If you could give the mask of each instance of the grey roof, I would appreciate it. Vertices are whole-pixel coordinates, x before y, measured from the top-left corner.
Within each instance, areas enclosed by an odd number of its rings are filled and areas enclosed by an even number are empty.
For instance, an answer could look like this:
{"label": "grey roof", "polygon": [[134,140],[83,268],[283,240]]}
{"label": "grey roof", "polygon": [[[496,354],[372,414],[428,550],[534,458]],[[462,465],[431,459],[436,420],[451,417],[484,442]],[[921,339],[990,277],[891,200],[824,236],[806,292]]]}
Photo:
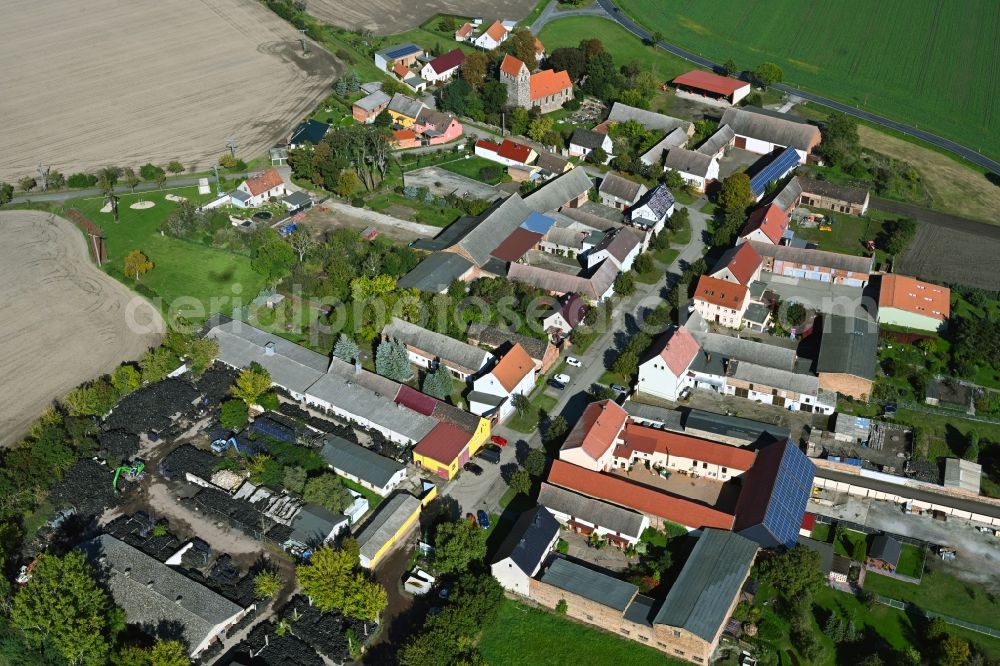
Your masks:
{"label": "grey roof", "polygon": [[731,532],[714,529],[705,529],[654,619],[654,624],[661,624],[686,629],[707,641],[712,642],[728,618],[728,610],[740,591],[748,573],[753,564],[758,548],[756,543]]}
{"label": "grey roof", "polygon": [[828,198],[841,200],[851,203],[862,204],[868,199],[869,193],[867,190],[856,187],[835,184],[828,181],[822,181],[816,180],[806,177],[798,177],[802,192],[816,194]]}
{"label": "grey roof", "polygon": [[982,466],[976,463],[962,459],[950,458],[945,460],[944,486],[958,488],[978,494],[981,488]]}
{"label": "grey roof", "polygon": [[681,128],[686,132],[694,127],[691,122],[662,114],[630,106],[617,101],[612,107],[606,121],[621,123],[631,120],[636,120],[647,129],[668,132]]}
{"label": "grey roof", "polygon": [[714,160],[714,156],[677,147],[669,150],[664,160],[664,167],[685,173],[705,177],[708,173],[711,166]]}
{"label": "grey roof", "polygon": [[535,573],[548,554],[550,545],[559,534],[560,524],[544,506],[538,506],[521,514],[492,560],[496,563],[509,558],[524,572],[530,576]]}
{"label": "grey roof", "polygon": [[783,146],[790,146],[808,153],[820,140],[820,130],[815,126],[765,113],[760,110],[751,110],[747,108],[729,107],[723,114],[720,125],[729,125],[737,135],[747,136]]}
{"label": "grey roof", "polygon": [[651,165],[662,163],[664,154],[668,150],[679,147],[684,146],[689,138],[689,136],[683,128],[677,128],[669,133],[639,158],[641,162]]}
{"label": "grey roof", "polygon": [[732,378],[777,389],[792,391],[802,394],[813,396],[819,392],[819,377],[811,375],[801,374],[791,371],[770,367],[761,366],[751,362],[734,360],[727,369],[727,375]]}
{"label": "grey roof", "polygon": [[292,532],[288,539],[307,546],[314,546],[322,544],[338,526],[348,522],[348,518],[341,514],[334,513],[322,506],[311,504],[304,504],[292,522]]}
{"label": "grey roof", "polygon": [[754,249],[763,257],[772,257],[779,260],[795,263],[826,267],[831,269],[849,271],[859,273],[871,273],[874,258],[855,256],[814,249],[792,247],[784,245],[778,245],[757,241],[749,241]]}
{"label": "grey roof", "polygon": [[569,161],[562,157],[548,151],[541,150],[537,152],[538,157],[534,165],[542,169],[556,173],[562,173]]}
{"label": "grey roof", "polygon": [[604,573],[596,571],[562,558],[558,558],[553,560],[539,580],[543,582],[576,595],[619,611],[624,612],[638,592],[638,587]]}
{"label": "grey roof", "polygon": [[877,323],[854,317],[845,317],[837,315],[824,315],[817,368],[819,373],[843,373],[867,379],[874,380],[876,371],[876,357],[878,342],[878,327]]}
{"label": "grey roof", "polygon": [[628,179],[614,172],[607,172],[601,180],[599,188],[599,192],[606,194],[630,203],[635,201],[643,191],[644,186],[640,183]]}
{"label": "grey roof", "polygon": [[[676,205],[676,200],[666,185],[662,184],[646,192],[633,207],[633,213],[637,208],[648,207],[658,219],[665,217],[672,207]],[[635,223],[645,223],[642,218],[632,218]]]}
{"label": "grey roof", "polygon": [[475,373],[484,367],[490,360],[490,354],[483,350],[443,334],[435,332],[395,317],[382,329],[383,337],[394,339],[428,353],[431,357],[439,359],[446,365],[457,367],[471,373]]}
{"label": "grey roof", "polygon": [[574,248],[580,250],[582,249],[584,240],[589,236],[587,232],[557,226],[553,226],[546,235],[544,240],[559,246]]}
{"label": "grey roof", "polygon": [[361,84],[361,89],[364,93],[369,94],[379,90],[383,90],[383,83],[380,81],[374,81]]}
{"label": "grey roof", "polygon": [[282,201],[296,207],[311,203],[312,199],[305,191],[296,191],[285,196]]}
{"label": "grey roof", "polygon": [[529,194],[524,201],[532,210],[543,213],[563,207],[570,201],[589,191],[593,186],[593,182],[583,168],[574,168],[554,178]]}
{"label": "grey roof", "polygon": [[833,566],[834,552],[832,544],[823,542],[799,535],[798,540],[798,544],[803,547],[813,550],[819,553],[821,570],[825,575],[830,573]]}
{"label": "grey roof", "polygon": [[387,105],[392,99],[380,89],[354,102],[354,105],[370,112],[379,107]]}
{"label": "grey roof", "polygon": [[[701,331],[693,326],[686,326],[703,350],[699,356],[710,354],[732,360],[742,360],[768,367],[789,370],[793,370],[795,366],[796,352],[792,349],[765,342],[733,337],[728,335]],[[692,316],[688,321],[692,323],[696,319]]]}
{"label": "grey roof", "polygon": [[697,152],[708,155],[716,155],[726,147],[734,142],[735,136],[733,129],[730,126],[726,125],[721,127],[700,146],[696,150]]}
{"label": "grey roof", "polygon": [[[211,328],[207,333],[207,337],[215,339],[219,342],[218,360],[233,367],[244,369],[255,361],[268,370],[274,383],[294,392],[302,393],[326,373],[330,360],[325,356],[238,320],[228,320]],[[273,343],[273,355],[265,354],[265,345]]]}
{"label": "grey roof", "polygon": [[626,537],[639,538],[642,527],[643,517],[640,513],[572,492],[568,490],[542,482],[538,498],[538,503],[554,511],[572,516],[620,534]]}
{"label": "grey roof", "polygon": [[474,390],[468,393],[467,397],[470,403],[478,403],[497,407],[504,403],[508,398]]}
{"label": "grey roof", "polygon": [[[116,604],[122,608],[129,623],[139,625],[154,635],[159,631],[176,623],[181,629],[185,640],[193,649],[209,637],[216,626],[233,618],[244,610],[240,606],[146,554],[110,535],[104,534],[79,545],[89,560],[106,574],[106,582]],[[163,635],[163,639],[176,637]]]}
{"label": "grey roof", "polygon": [[410,55],[423,52],[422,48],[412,43],[408,42],[393,45],[385,48],[376,53],[388,59],[393,60]]}
{"label": "grey roof", "polygon": [[678,432],[683,432],[682,421],[683,412],[653,405],[649,405],[631,400],[627,400],[622,406],[633,420],[654,422],[661,425],[665,429]]}
{"label": "grey roof", "polygon": [[420,506],[420,500],[408,493],[402,492],[393,496],[387,501],[382,504],[356,538],[360,548],[360,553],[370,559],[395,535],[406,521]]}
{"label": "grey roof", "polygon": [[426,87],[426,82],[420,75],[414,74],[404,79],[403,78],[403,83],[416,90],[422,87]]}
{"label": "grey roof", "polygon": [[605,250],[620,263],[624,261],[631,252],[641,245],[642,241],[631,229],[623,227],[606,234],[600,243],[594,247],[593,252],[597,252]]}
{"label": "grey roof", "polygon": [[598,231],[606,231],[621,227],[622,223],[594,213],[578,208],[564,208],[560,212],[553,214],[558,223],[565,223],[573,225],[582,225]]}
{"label": "grey roof", "polygon": [[472,267],[472,263],[463,257],[452,252],[435,252],[430,255],[397,282],[397,287],[403,289],[412,288],[431,293],[442,293],[449,287],[452,282],[459,278]]}
{"label": "grey roof", "polygon": [[463,251],[477,266],[482,267],[489,259],[493,250],[525,221],[533,211],[517,193],[509,197],[480,216],[478,223],[467,232],[456,244],[456,249]]}
{"label": "grey roof", "polygon": [[635,623],[651,627],[653,618],[655,617],[653,610],[657,603],[655,599],[639,594],[638,593],[624,613],[625,619]]}
{"label": "grey roof", "polygon": [[570,144],[579,146],[593,150],[602,146],[607,138],[608,135],[585,128],[576,128],[570,138]]}
{"label": "grey roof", "polygon": [[749,443],[759,440],[762,436],[767,435],[774,439],[782,440],[790,438],[790,430],[781,426],[766,423],[745,418],[693,409],[688,412],[684,422],[685,429],[693,429],[706,432],[710,432],[732,438],[740,438],[745,440]]}
{"label": "grey roof", "polygon": [[242,203],[245,203],[251,199],[253,195],[249,193],[242,190],[237,189],[230,192],[230,197]]}
{"label": "grey roof", "polygon": [[397,92],[392,97],[388,105],[388,109],[414,119],[419,115],[420,111],[424,108],[424,104],[420,101]]}
{"label": "grey roof", "polygon": [[477,339],[480,343],[492,348],[496,348],[508,344],[520,344],[533,360],[541,361],[545,355],[550,343],[548,341],[524,335],[516,332],[512,332],[496,326],[474,322],[469,325],[467,333],[469,339]]}
{"label": "grey roof", "polygon": [[401,470],[405,469],[405,465],[376,453],[358,444],[353,443],[335,435],[328,435],[325,439],[320,454],[328,464],[346,473],[366,481],[376,487],[384,487]]}
{"label": "grey roof", "polygon": [[534,287],[561,294],[572,293],[578,293],[592,300],[599,300],[611,287],[620,270],[612,261],[604,260],[591,277],[575,276],[543,268],[517,263],[511,264],[508,273],[508,279],[517,280]]}
{"label": "grey roof", "polygon": [[370,421],[413,441],[418,441],[428,434],[438,422],[433,418],[399,406],[393,401],[399,389],[399,385],[392,381],[365,370],[357,373],[354,365],[333,358],[329,373],[320,378],[309,390],[309,395],[336,406],[349,413],[361,416]]}
{"label": "grey roof", "polygon": [[802,187],[798,176],[794,176],[775,196],[772,202],[784,211],[789,211],[798,200],[802,193]]}
{"label": "grey roof", "polygon": [[420,112],[417,119],[419,123],[429,125],[434,127],[440,132],[444,132],[455,118],[453,114],[443,112],[425,107]]}
{"label": "grey roof", "polygon": [[770,310],[764,305],[760,303],[751,302],[748,306],[746,311],[743,316],[743,319],[757,324],[762,325],[766,322],[770,315]]}
{"label": "grey roof", "polygon": [[891,536],[883,533],[878,535],[873,538],[871,547],[868,554],[869,557],[881,560],[894,566],[898,563],[902,548],[901,542]]}

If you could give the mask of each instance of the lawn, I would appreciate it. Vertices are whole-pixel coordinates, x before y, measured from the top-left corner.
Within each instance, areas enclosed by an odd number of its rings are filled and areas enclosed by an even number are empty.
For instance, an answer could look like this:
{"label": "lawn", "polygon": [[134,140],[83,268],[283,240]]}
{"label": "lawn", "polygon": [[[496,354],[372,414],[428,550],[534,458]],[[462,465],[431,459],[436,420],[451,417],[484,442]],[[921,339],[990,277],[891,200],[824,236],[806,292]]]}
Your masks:
{"label": "lawn", "polygon": [[865,579],[865,590],[887,597],[914,604],[922,609],[947,615],[970,622],[989,626],[995,629],[1000,629],[1000,599],[986,591],[982,585],[967,582],[942,572],[927,570],[920,584],[907,583],[890,577],[867,572]]}
{"label": "lawn", "polygon": [[859,256],[867,255],[864,240],[875,239],[881,230],[881,221],[873,218],[873,216],[859,217],[834,212],[814,207],[814,212],[819,215],[823,215],[833,220],[830,231],[822,231],[817,227],[807,228],[793,223],[792,227],[797,237],[813,242],[822,250],[844,254]]}
{"label": "lawn", "polygon": [[968,443],[968,434],[975,429],[984,441],[1000,442],[1000,424],[970,421],[957,414],[946,414],[940,415],[900,408],[897,413],[895,421],[915,427],[916,454],[930,460],[935,460],[940,457],[960,457]]}
{"label": "lawn", "polygon": [[441,168],[477,181],[484,182],[491,185],[499,183],[501,179],[499,177],[494,179],[487,180],[481,177],[480,171],[485,168],[495,169],[496,173],[502,176],[505,172],[505,168],[496,162],[477,156],[471,156],[464,159],[460,159],[441,164]]}
{"label": "lawn", "polygon": [[595,37],[601,40],[605,48],[614,58],[616,65],[624,65],[634,60],[640,61],[643,68],[652,72],[658,79],[669,80],[692,68],[689,63],[660,49],[652,49],[622,27],[608,19],[590,16],[573,16],[558,19],[547,24],[542,30],[539,36],[549,54],[558,47],[576,47],[582,39]]}
{"label": "lawn", "polygon": [[997,158],[1000,153],[1000,52],[995,49],[1000,13],[992,0],[972,0],[960,3],[896,0],[872,4],[866,0],[846,0],[830,3],[803,3],[798,0],[755,0],[734,6],[725,0],[677,3],[651,3],[646,0],[620,0],[623,11],[665,36],[665,40],[707,56],[719,63],[732,58],[740,68],[751,69],[764,61],[776,62],[783,70],[785,82],[943,135]]}
{"label": "lawn", "polygon": [[834,549],[835,553],[852,559],[856,561],[864,562],[867,552],[867,535],[851,530],[843,528],[839,528],[836,533],[834,540]]}
{"label": "lawn", "polygon": [[688,244],[691,240],[692,232],[690,222],[688,222],[683,227],[672,232],[672,243],[683,246]]}
{"label": "lawn", "polygon": [[[109,262],[105,267],[109,274],[131,286],[136,284],[123,275],[123,260],[130,251],[137,249],[145,253],[154,264],[154,268],[142,278],[140,289],[145,295],[159,297],[161,310],[166,314],[173,309],[192,321],[201,321],[214,312],[231,312],[233,297],[245,302],[253,298],[265,284],[264,278],[250,269],[249,259],[245,256],[196,243],[159,235],[158,226],[177,205],[163,198],[170,192],[196,202],[211,198],[197,195],[197,188],[191,187],[121,196],[119,202],[120,222],[116,224],[109,213],[100,213],[104,201],[99,197],[67,201],[67,208],[75,207],[105,231]],[[140,198],[156,203],[153,208],[138,210],[129,207]],[[191,300],[200,302],[200,310]]]}
{"label": "lawn", "polygon": [[902,544],[902,548],[896,571],[898,574],[908,576],[914,578],[920,578],[923,570],[925,554],[924,550],[911,544]]}
{"label": "lawn", "polygon": [[[395,206],[396,210],[386,213],[394,216],[432,226],[441,227],[446,227],[462,215],[462,211],[454,208],[430,206],[405,197],[394,192],[381,192],[368,200],[367,207],[378,212],[384,211],[391,206]],[[409,213],[403,212],[398,209],[407,209]]]}
{"label": "lawn", "polygon": [[527,666],[578,664],[614,664],[627,663],[631,666],[646,666],[687,663],[671,659],[658,650],[614,635],[549,612],[523,605],[509,599],[503,600],[497,620],[484,628],[479,647],[486,663],[495,664],[523,664]]}
{"label": "lawn", "polygon": [[829,543],[831,539],[831,524],[816,522],[811,533],[811,539],[825,543]]}
{"label": "lawn", "polygon": [[540,412],[550,413],[557,403],[557,399],[546,394],[544,386],[537,388],[535,394],[531,399],[531,408],[523,416],[515,412],[506,425],[515,431],[526,434],[533,433],[537,428],[541,414]]}
{"label": "lawn", "polygon": [[673,263],[673,262],[679,254],[679,250],[672,248],[667,248],[665,249],[655,251],[653,255],[655,260],[664,266],[668,266]]}
{"label": "lawn", "polygon": [[384,498],[370,490],[351,480],[343,477],[339,477],[343,485],[349,489],[359,493],[367,499],[369,504],[368,516],[377,508]]}

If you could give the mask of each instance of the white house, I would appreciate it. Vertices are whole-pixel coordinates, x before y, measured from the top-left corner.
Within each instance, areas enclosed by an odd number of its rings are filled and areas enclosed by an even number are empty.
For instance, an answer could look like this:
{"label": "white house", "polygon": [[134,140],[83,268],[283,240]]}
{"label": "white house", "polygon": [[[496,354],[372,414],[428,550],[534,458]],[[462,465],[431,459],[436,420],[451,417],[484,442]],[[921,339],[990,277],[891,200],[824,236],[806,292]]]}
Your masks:
{"label": "white house", "polygon": [[560,487],[543,482],[538,497],[538,503],[549,511],[561,525],[578,532],[587,534],[595,532],[617,545],[626,547],[637,543],[645,529],[650,526],[650,519],[641,513],[570,491]]}
{"label": "white house", "polygon": [[636,257],[642,252],[642,239],[633,230],[626,227],[621,227],[607,233],[601,241],[588,252],[585,258],[588,268],[592,269],[604,261],[609,260],[613,262],[622,273],[630,270]]}
{"label": "white house", "polygon": [[632,207],[647,190],[646,186],[642,184],[623,177],[614,172],[608,172],[601,180],[598,191],[602,204],[618,210],[624,210]]}
{"label": "white house", "polygon": [[728,250],[721,256],[714,269],[708,274],[712,277],[748,287],[753,282],[759,280],[762,269],[763,258],[753,247],[752,243],[742,243]]}
{"label": "white house", "polygon": [[336,474],[352,481],[383,497],[387,496],[407,478],[406,466],[390,458],[380,455],[369,449],[334,435],[328,435],[320,451],[321,456],[327,464]]}
{"label": "white house", "polygon": [[506,590],[530,597],[529,581],[538,573],[549,554],[559,540],[560,524],[545,507],[539,506],[534,509],[521,514],[497,552],[491,565],[491,573]]}
{"label": "white house", "polygon": [[661,184],[642,195],[628,213],[630,221],[634,226],[641,227],[649,233],[658,233],[663,229],[666,219],[672,215],[675,209],[676,201],[666,185]]}
{"label": "white house", "polygon": [[700,350],[698,343],[686,328],[678,328],[669,336],[665,336],[658,342],[659,348],[655,355],[639,365],[637,392],[672,401],[676,401],[684,388],[689,388],[693,382],[688,370],[692,362]]}
{"label": "white house", "polygon": [[705,275],[701,275],[694,293],[693,300],[694,308],[702,317],[705,321],[712,322],[725,327],[739,329],[750,301],[749,288],[741,284],[732,282]]}
{"label": "white house", "polygon": [[516,344],[506,352],[489,372],[473,381],[473,390],[469,395],[470,411],[477,415],[492,418],[499,422],[504,420],[514,411],[513,396],[518,394],[528,396],[535,385],[536,366],[528,354],[520,344]]}
{"label": "white house", "polygon": [[431,60],[422,67],[421,72],[421,77],[429,83],[436,83],[448,81],[458,72],[460,65],[464,62],[465,54],[460,48],[456,48],[446,53],[441,55]]}
{"label": "white house", "polygon": [[613,156],[614,145],[610,136],[584,128],[577,128],[573,133],[570,139],[569,148],[569,156],[574,157],[586,158],[592,151],[599,147],[606,153],[608,157],[605,163],[609,162]]}
{"label": "white house", "polygon": [[700,192],[704,192],[707,185],[719,178],[719,164],[714,155],[709,155],[679,147],[669,150],[664,160],[664,168],[675,171],[682,177],[684,181]]}
{"label": "white house", "polygon": [[501,21],[497,20],[472,42],[477,47],[489,51],[496,49],[501,44],[509,37],[510,31]]}
{"label": "white house", "polygon": [[612,400],[604,400],[589,404],[582,415],[568,435],[559,452],[560,459],[578,466],[598,472],[610,470],[614,447],[621,443],[621,437],[628,420],[628,413]]}
{"label": "white house", "polygon": [[289,193],[281,176],[276,169],[271,168],[257,176],[244,180],[231,195],[233,205],[243,208],[257,208],[266,202],[272,197],[282,198]]}

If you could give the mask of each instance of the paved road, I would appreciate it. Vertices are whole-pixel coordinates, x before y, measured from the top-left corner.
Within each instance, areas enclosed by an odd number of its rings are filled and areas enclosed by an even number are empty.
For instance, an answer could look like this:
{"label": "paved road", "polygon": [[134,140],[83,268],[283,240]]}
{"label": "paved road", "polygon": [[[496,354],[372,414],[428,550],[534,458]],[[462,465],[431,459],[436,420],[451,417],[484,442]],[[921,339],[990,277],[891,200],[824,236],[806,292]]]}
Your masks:
{"label": "paved road", "polygon": [[[955,142],[925,131],[843,103],[783,84],[774,84],[773,88],[801,98],[851,115],[866,121],[904,133],[946,150],[992,172],[1000,174],[1000,163]],[[651,39],[650,33],[619,10],[612,0],[597,0],[597,4],[603,9],[605,14],[641,39],[647,41]],[[702,56],[665,42],[659,42],[658,46],[675,55],[703,67],[715,70],[720,68],[718,64]]]}
{"label": "paved road", "polygon": [[576,9],[560,9],[560,2],[550,2],[536,20],[530,25],[530,30],[534,35],[538,35],[544,26],[555,19],[573,16],[584,16],[589,15],[606,16],[606,12],[603,8],[596,4],[587,7]]}
{"label": "paved road", "polygon": [[[50,192],[21,192],[15,193],[12,203],[19,203],[28,201],[37,202],[44,202],[63,201],[76,198],[100,196],[102,194],[101,189],[96,188],[66,190]],[[173,177],[167,180],[162,189],[166,190],[197,185],[200,178],[205,176]],[[151,191],[160,189],[155,182],[143,182],[136,186],[135,192]],[[119,194],[129,194],[133,191],[128,186],[119,184],[114,191]],[[227,180],[238,179],[243,179],[247,177],[248,173],[238,173],[224,175]],[[209,177],[210,186],[214,188],[214,177]]]}
{"label": "paved road", "polygon": [[[563,391],[546,388],[550,395],[557,396],[557,403],[550,413],[563,415],[570,424],[574,424],[589,401],[586,391],[599,381],[616,349],[630,333],[630,318],[642,311],[654,308],[662,302],[667,284],[666,274],[680,275],[682,267],[702,257],[709,216],[698,210],[706,201],[700,198],[688,207],[692,230],[690,242],[681,248],[678,256],[666,270],[663,278],[654,285],[639,284],[636,294],[620,302],[613,311],[611,325],[580,357],[583,367],[579,368],[566,367],[562,372],[571,375],[572,379]],[[516,463],[516,451],[518,447],[540,448],[542,444],[539,431],[526,436],[501,425],[493,431],[509,440],[509,444],[502,452],[500,466],[481,461],[484,472],[479,478],[467,472],[461,474],[443,489],[442,495],[446,494],[458,501],[463,513],[483,509],[493,513],[501,513],[498,502],[507,487],[500,474],[500,467]]]}

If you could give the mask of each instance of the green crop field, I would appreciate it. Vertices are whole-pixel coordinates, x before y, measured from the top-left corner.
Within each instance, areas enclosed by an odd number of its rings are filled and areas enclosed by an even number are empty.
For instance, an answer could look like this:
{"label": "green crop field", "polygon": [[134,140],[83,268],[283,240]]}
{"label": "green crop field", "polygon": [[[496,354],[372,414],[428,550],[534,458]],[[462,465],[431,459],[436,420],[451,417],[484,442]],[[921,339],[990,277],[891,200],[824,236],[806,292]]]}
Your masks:
{"label": "green crop field", "polygon": [[751,69],[763,61],[773,61],[784,69],[785,82],[942,135],[996,158],[1000,157],[1000,4],[992,0],[911,0],[812,2],[797,0],[713,0],[657,2],[646,0],[617,0],[622,10],[652,30],[661,31],[667,41],[720,62],[732,58],[740,68]]}

